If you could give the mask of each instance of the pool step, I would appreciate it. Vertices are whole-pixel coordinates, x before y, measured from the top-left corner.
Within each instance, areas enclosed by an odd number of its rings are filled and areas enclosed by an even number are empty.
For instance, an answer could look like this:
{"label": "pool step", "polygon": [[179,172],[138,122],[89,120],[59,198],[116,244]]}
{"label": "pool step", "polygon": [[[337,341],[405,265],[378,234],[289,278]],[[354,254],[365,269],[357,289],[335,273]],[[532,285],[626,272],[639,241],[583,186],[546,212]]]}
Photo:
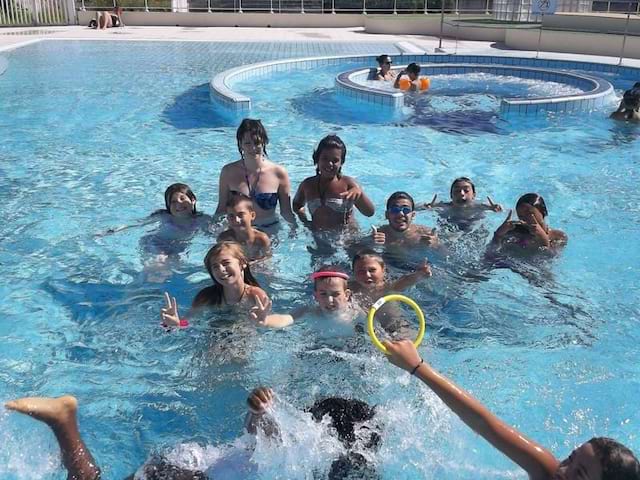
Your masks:
{"label": "pool step", "polygon": [[400,50],[401,54],[416,55],[425,55],[427,52],[423,49],[412,43],[408,41],[396,42],[394,46]]}

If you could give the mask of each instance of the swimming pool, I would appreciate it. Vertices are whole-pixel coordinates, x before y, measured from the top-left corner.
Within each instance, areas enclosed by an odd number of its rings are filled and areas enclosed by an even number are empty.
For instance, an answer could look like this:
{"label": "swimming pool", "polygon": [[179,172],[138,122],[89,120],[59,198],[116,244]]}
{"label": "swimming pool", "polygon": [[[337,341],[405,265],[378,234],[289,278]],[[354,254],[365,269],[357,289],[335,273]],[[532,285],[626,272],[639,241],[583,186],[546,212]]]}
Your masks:
{"label": "swimming pool", "polygon": [[[107,478],[123,478],[154,452],[186,441],[213,446],[234,440],[241,430],[246,392],[261,383],[273,386],[291,404],[301,407],[326,394],[352,395],[379,405],[387,426],[377,464],[384,478],[480,479],[522,477],[514,466],[484,444],[424,389],[384,363],[367,341],[353,353],[316,343],[305,323],[286,331],[250,335],[221,321],[169,336],[156,326],[164,288],[171,290],[185,306],[206,279],[200,262],[213,238],[197,237],[166,286],[143,282],[139,240],[150,228],[140,228],[97,239],[94,234],[116,225],[131,224],[162,206],[162,192],[169,183],[182,180],[194,187],[202,211],[214,211],[219,167],[238,156],[234,140],[237,120],[211,107],[207,85],[213,74],[236,65],[276,58],[355,53],[397,53],[393,44],[285,44],[106,42],[40,42],[8,53],[9,67],[0,80],[1,236],[0,257],[4,272],[0,301],[6,319],[0,323],[0,393],[3,398],[71,393],[79,397],[81,430]],[[481,281],[467,274],[480,258],[484,237],[459,242],[445,258],[435,260],[435,278],[410,292],[424,307],[429,321],[423,352],[432,363],[488,404],[494,411],[561,457],[594,434],[612,436],[639,452],[638,423],[640,281],[638,271],[640,220],[638,130],[606,119],[612,105],[587,115],[504,119],[494,111],[496,92],[433,97],[425,115],[386,117],[336,95],[332,80],[348,64],[315,72],[291,72],[286,83],[276,76],[238,86],[254,99],[253,117],[262,118],[270,135],[270,157],[288,168],[294,188],[314,171],[310,153],[323,135],[336,131],[348,145],[345,172],[356,177],[379,209],[372,220],[359,219],[363,229],[384,222],[380,211],[388,194],[403,188],[425,202],[436,193],[445,200],[451,180],[463,174],[475,179],[480,199],[488,194],[508,208],[525,191],[539,191],[548,202],[550,224],[569,233],[569,244],[558,259],[531,272],[532,282],[505,269],[486,273]],[[0,478],[59,478],[54,439],[39,423],[1,411],[0,436],[7,447],[0,452]],[[302,231],[294,241],[284,228],[272,263],[257,273],[281,311],[309,299],[310,236]],[[264,478],[302,478],[310,465],[326,464],[332,450],[310,434],[299,447],[291,446],[285,458],[275,449],[261,451],[258,461]],[[304,421],[283,413],[294,431],[313,430]],[[602,74],[620,90],[637,80]],[[486,235],[504,219],[498,214],[487,216]],[[433,226],[436,217],[422,212],[417,220]]]}

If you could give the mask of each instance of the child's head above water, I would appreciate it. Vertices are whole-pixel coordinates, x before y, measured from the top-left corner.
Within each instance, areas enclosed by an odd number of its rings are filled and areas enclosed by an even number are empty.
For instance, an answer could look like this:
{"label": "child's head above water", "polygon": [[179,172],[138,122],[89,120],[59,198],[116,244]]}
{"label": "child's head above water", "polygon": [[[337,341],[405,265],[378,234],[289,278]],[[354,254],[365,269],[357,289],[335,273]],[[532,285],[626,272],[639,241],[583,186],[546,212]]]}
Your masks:
{"label": "child's head above water", "polygon": [[408,192],[398,191],[392,194],[387,201],[386,207],[385,218],[389,221],[389,225],[395,230],[401,232],[407,230],[411,224],[415,216],[415,201]]}
{"label": "child's head above water", "polygon": [[341,169],[345,162],[347,150],[343,141],[336,135],[328,135],[321,140],[313,154],[314,165],[316,165],[316,173],[319,175],[336,176],[340,179],[341,173]]}
{"label": "child's head above water", "polygon": [[235,242],[228,241],[224,241],[216,244],[209,250],[204,259],[204,264],[215,285],[221,287],[235,283],[241,280],[246,284],[260,287],[257,281],[253,276],[249,268],[249,262],[241,245]]}
{"label": "child's head above water", "polygon": [[166,210],[169,213],[174,216],[191,216],[196,214],[196,196],[188,185],[181,183],[174,183],[167,188],[164,195]]}
{"label": "child's head above water", "polygon": [[417,79],[420,72],[421,68],[417,63],[410,63],[406,68],[405,70],[410,78],[413,80]]}
{"label": "child's head above water", "polygon": [[314,297],[318,303],[321,310],[325,313],[335,313],[343,311],[349,307],[349,303],[351,296],[351,292],[348,286],[348,275],[341,267],[332,265],[326,265],[319,268],[311,277],[314,282]]}
{"label": "child's head above water", "polygon": [[256,215],[252,199],[243,193],[235,192],[230,195],[226,204],[227,220],[231,229],[235,230],[242,229],[247,230],[251,228],[252,223],[255,219]]}
{"label": "child's head above water", "polygon": [[236,135],[238,148],[242,157],[246,153],[245,150],[249,149],[260,148],[261,151],[256,152],[267,155],[266,147],[269,142],[268,136],[265,128],[260,120],[244,118],[238,128]]}
{"label": "child's head above water", "polygon": [[527,223],[532,223],[535,219],[535,222],[540,224],[544,223],[544,219],[548,214],[547,208],[543,197],[536,193],[527,193],[519,198],[516,204],[516,212],[519,219]]}
{"label": "child's head above water", "polygon": [[454,180],[450,189],[450,194],[452,202],[455,206],[464,206],[473,204],[475,202],[476,194],[476,189],[474,183],[467,177],[459,177]]}
{"label": "child's head above water", "polygon": [[354,272],[356,282],[363,287],[375,287],[384,285],[385,269],[385,263],[382,257],[376,251],[369,249],[363,249],[356,253],[352,261],[352,268]]}

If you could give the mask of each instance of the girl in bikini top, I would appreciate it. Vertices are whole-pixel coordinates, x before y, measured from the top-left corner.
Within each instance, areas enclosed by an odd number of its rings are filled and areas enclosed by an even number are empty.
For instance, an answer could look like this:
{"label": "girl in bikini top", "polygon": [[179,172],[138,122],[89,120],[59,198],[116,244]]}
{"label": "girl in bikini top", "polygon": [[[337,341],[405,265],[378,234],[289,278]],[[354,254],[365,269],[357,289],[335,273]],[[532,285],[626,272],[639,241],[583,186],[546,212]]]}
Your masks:
{"label": "girl in bikini top", "polygon": [[[374,212],[374,206],[353,178],[341,175],[341,169],[346,157],[346,147],[340,138],[334,135],[329,135],[322,140],[313,155],[314,162],[316,166],[316,175],[305,179],[300,186],[293,201],[293,206],[301,221],[315,230],[342,228],[352,222],[352,213],[354,205],[363,215],[372,216]],[[307,204],[312,218],[308,219],[304,209]]]}
{"label": "girl in bikini top", "polygon": [[[289,222],[295,222],[289,199],[290,191],[290,183],[286,170],[266,158],[266,146],[269,141],[264,127],[259,120],[244,119],[238,128],[236,135],[241,160],[225,165],[220,173],[218,203],[216,214],[220,216],[226,214],[226,203],[232,193],[242,193],[249,196],[253,200],[256,213],[256,219],[254,224],[264,227],[277,223],[276,207],[280,204],[280,213]],[[259,191],[260,187],[272,191]]]}

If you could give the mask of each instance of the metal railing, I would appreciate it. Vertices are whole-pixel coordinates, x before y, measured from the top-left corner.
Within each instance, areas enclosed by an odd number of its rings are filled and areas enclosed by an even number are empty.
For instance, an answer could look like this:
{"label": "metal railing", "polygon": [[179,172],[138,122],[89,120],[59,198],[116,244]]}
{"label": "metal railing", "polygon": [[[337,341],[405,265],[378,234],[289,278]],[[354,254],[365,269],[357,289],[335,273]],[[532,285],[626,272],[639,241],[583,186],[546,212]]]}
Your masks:
{"label": "metal railing", "polygon": [[[303,13],[326,14],[341,13],[364,14],[417,14],[440,13],[444,1],[447,13],[466,14],[491,14],[494,0],[187,0],[181,5],[169,0],[117,0],[118,5],[126,10],[143,11],[221,12],[244,13],[248,12],[271,13]],[[113,8],[115,0],[77,0],[77,10],[100,10]]]}
{"label": "metal railing", "polygon": [[49,25],[65,25],[69,24],[71,20],[74,20],[75,10],[73,2],[66,0],[0,0],[0,26],[26,26]]}

